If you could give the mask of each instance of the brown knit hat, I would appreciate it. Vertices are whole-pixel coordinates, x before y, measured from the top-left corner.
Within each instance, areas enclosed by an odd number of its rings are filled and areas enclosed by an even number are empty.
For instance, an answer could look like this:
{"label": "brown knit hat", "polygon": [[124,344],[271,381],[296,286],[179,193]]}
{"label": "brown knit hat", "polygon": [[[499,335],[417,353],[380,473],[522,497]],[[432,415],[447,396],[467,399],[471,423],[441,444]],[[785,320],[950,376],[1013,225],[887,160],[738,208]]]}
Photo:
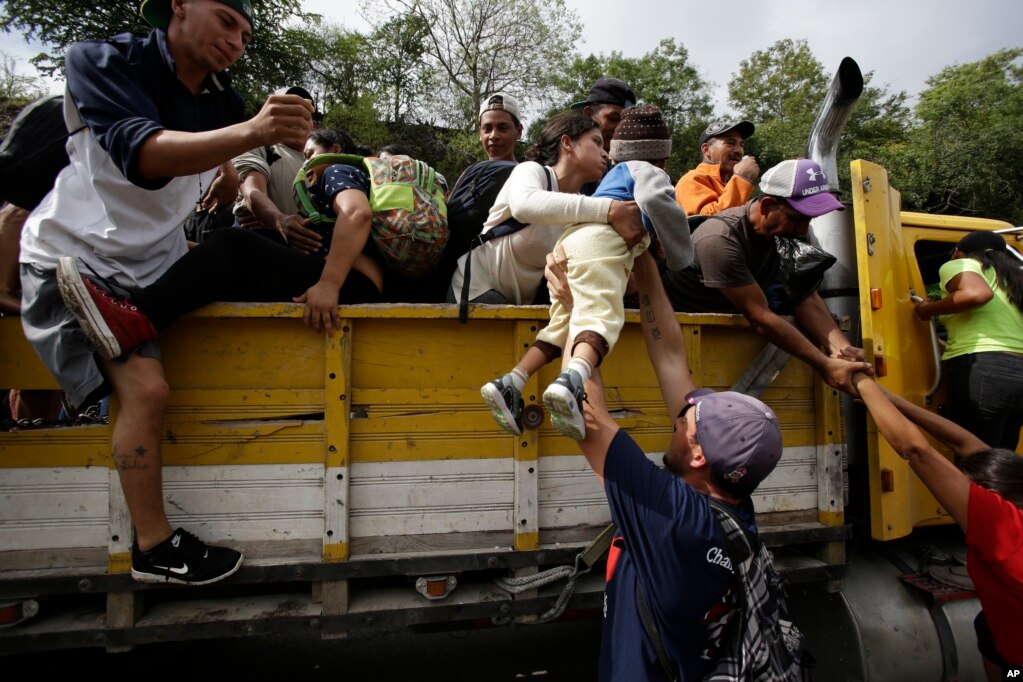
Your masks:
{"label": "brown knit hat", "polygon": [[610,146],[610,158],[617,162],[636,160],[658,161],[670,157],[672,144],[670,132],[663,118],[661,110],[655,105],[642,105],[625,109],[621,113],[621,120],[612,138]]}

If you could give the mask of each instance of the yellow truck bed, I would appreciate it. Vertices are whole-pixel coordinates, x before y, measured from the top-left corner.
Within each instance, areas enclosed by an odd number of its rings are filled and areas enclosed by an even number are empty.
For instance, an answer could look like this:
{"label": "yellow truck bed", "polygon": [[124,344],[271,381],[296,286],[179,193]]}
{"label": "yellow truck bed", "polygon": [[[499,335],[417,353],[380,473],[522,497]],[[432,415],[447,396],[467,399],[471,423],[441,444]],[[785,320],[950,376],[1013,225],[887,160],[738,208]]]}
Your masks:
{"label": "yellow truck bed", "polygon": [[[479,395],[479,386],[511,368],[546,320],[546,307],[477,307],[469,324],[458,324],[456,307],[440,305],[378,305],[342,307],[343,330],[330,338],[301,325],[301,307],[289,304],[213,304],[175,323],[159,340],[172,393],[163,429],[164,490],[171,525],[183,525],[204,539],[241,548],[247,561],[231,585],[285,584],[304,593],[300,613],[331,618],[329,630],[348,631],[360,602],[371,611],[393,602],[400,621],[420,609],[448,607],[462,599],[458,617],[511,608],[511,615],[545,610],[544,597],[535,593],[516,599],[472,581],[570,561],[610,520],[604,495],[575,445],[544,422],[517,439],[498,429]],[[131,525],[109,454],[109,425],[0,431],[0,601],[67,592],[106,595],[105,643],[149,641],[139,595],[152,590],[129,580]],[[786,443],[783,461],[754,498],[766,539],[776,547],[800,545],[809,551],[791,565],[821,577],[844,562],[843,440],[837,396],[802,363],[791,362],[761,397],[778,413]],[[672,430],[643,343],[636,312],[631,312],[620,342],[602,369],[609,408],[656,462]],[[737,315],[680,315],[694,373],[700,384],[724,390],[740,376],[765,343]],[[17,317],[0,319],[0,386],[24,388],[57,387],[24,339]],[[433,573],[463,576],[449,599],[428,603],[409,583]],[[541,410],[540,392],[558,370],[550,366],[524,388],[523,396],[532,411]],[[0,632],[0,652],[34,626],[31,622]],[[390,580],[388,596],[367,597]],[[583,593],[600,596],[599,578]]]}

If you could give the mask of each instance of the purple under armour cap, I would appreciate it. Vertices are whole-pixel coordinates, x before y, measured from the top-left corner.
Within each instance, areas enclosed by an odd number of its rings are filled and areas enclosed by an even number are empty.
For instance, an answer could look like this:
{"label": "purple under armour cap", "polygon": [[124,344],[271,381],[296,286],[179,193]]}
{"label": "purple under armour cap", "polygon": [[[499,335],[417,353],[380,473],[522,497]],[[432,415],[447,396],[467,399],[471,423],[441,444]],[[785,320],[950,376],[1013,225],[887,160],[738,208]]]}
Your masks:
{"label": "purple under armour cap", "polygon": [[809,217],[817,217],[836,210],[844,210],[843,206],[828,189],[828,180],[826,174],[817,163],[809,159],[783,161],[765,172],[761,179],[760,189],[763,194],[784,198],[797,211]]}
{"label": "purple under armour cap", "polygon": [[697,436],[704,455],[712,469],[718,476],[731,483],[740,494],[749,495],[774,469],[781,457],[783,448],[781,432],[776,415],[770,408],[758,399],[734,391],[716,392],[707,389],[700,389],[689,394],[686,399],[694,404]]}

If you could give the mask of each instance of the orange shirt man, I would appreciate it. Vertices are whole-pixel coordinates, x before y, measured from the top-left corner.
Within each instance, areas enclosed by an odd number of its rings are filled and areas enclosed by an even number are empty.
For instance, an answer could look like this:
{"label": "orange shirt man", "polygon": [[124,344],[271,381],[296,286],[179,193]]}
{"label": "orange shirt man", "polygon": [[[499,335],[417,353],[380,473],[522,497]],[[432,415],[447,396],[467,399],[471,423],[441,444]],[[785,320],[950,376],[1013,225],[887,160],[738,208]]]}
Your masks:
{"label": "orange shirt man", "polygon": [[703,162],[683,176],[676,185],[676,198],[688,216],[711,216],[729,208],[742,205],[752,196],[760,171],[754,156],[744,156],[744,141],[754,134],[754,125],[747,121],[718,121],[708,126],[701,136],[700,141]]}

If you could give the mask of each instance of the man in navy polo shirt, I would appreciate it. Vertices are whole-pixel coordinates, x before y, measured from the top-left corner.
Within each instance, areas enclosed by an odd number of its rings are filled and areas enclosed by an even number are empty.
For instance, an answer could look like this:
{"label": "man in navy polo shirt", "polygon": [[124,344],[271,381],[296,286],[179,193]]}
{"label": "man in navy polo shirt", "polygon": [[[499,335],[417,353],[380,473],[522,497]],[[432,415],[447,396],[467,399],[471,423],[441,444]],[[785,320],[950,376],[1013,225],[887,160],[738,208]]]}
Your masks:
{"label": "man in navy polo shirt", "polygon": [[695,387],[688,366],[684,339],[652,258],[646,253],[634,263],[641,304],[641,317],[648,350],[669,414],[675,415],[674,433],[663,457],[665,468],[657,467],[608,413],[598,372],[587,388],[587,437],[580,444],[586,459],[604,486],[618,533],[609,555],[600,672],[600,680],[662,680],[669,679],[640,617],[638,583],[649,607],[675,679],[686,681],[702,679],[716,658],[726,627],[737,615],[731,564],[725,546],[723,531],[707,499],[711,496],[731,506],[735,516],[753,532],[757,532],[750,494],[772,471],[782,455],[782,438],[775,414],[759,400],[734,392],[716,392]]}
{"label": "man in navy polo shirt", "polygon": [[60,256],[74,256],[97,276],[127,287],[145,286],[153,282],[188,250],[181,225],[213,181],[219,166],[230,173],[230,159],[254,147],[282,142],[301,147],[311,127],[312,103],[295,95],[272,96],[254,118],[243,122],[243,102],[223,71],[240,59],[252,36],[251,0],[143,0],[140,13],[154,29],[145,39],[122,34],[105,41],[90,41],[71,46],[66,57],[67,87],[65,118],[72,133],[68,145],[70,164],[59,174],[54,188],[27,220],[21,243],[23,325],[26,335],[77,409],[113,391],[121,407],[113,429],[112,453],[135,529],[132,551],[132,576],[143,582],[211,583],[232,574],[241,565],[242,555],[233,549],[209,546],[183,529],[171,530],[164,510],[161,473],[160,430],[169,390],[155,343],[143,344],[135,353],[113,360],[99,360],[58,293],[54,272]]}

